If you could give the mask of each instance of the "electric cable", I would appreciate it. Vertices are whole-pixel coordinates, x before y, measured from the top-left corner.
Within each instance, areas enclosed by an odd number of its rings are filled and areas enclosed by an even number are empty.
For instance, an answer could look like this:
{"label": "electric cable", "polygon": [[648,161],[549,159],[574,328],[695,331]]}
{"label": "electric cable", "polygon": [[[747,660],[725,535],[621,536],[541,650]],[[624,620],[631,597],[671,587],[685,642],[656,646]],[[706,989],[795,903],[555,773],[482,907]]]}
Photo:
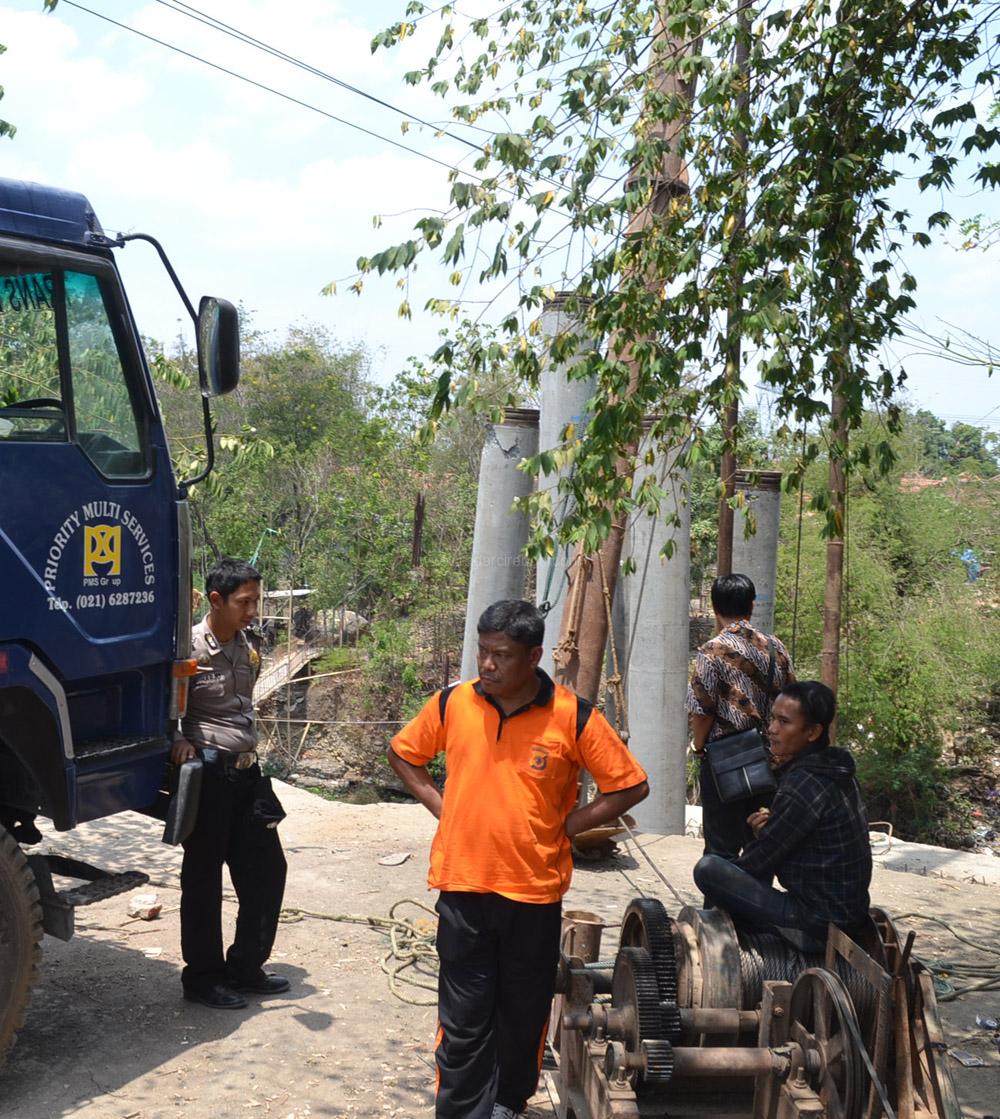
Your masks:
{"label": "electric cable", "polygon": [[209,60],[87,7],[73,0],[61,0],[64,5],[77,9],[183,56],[268,93],[374,138],[454,172],[482,181],[479,177],[417,149],[300,99],[276,89],[254,79]]}
{"label": "electric cable", "polygon": [[[339,116],[224,66],[87,7],[74,0],[63,0],[64,5],[74,8],[172,51],[334,121],[427,160],[479,183],[484,181],[482,177],[439,159],[376,131]],[[197,21],[232,38],[379,105],[465,145],[482,155],[483,146],[450,131],[444,126],[416,116],[393,104],[245,33],[178,0],[171,4],[168,0],[155,0],[169,9]],[[536,181],[563,190],[565,183],[542,176]],[[493,137],[493,131],[471,123],[469,127]],[[515,196],[514,190],[501,188],[502,192]],[[613,178],[608,189],[619,180]]]}
{"label": "electric cable", "polygon": [[[923,959],[924,964],[932,974],[936,995],[939,1002],[950,1002],[975,991],[1000,989],[1000,961],[994,963],[969,961],[967,956],[961,959]],[[940,926],[963,944],[989,956],[1000,957],[1000,948],[979,943],[959,933],[946,920],[919,912],[911,912],[898,915],[895,920],[918,919]]]}
{"label": "electric cable", "polygon": [[[304,108],[370,137],[384,142],[410,154],[415,155],[478,184],[486,181],[482,176],[442,160],[360,124],[323,109],[309,102],[293,96],[175,45],[83,5],[74,0],[62,0],[65,5],[76,9],[190,59],[298,106]],[[320,71],[315,71],[308,65],[262,43],[259,48],[303,68],[338,84],[346,84],[353,92],[379,102],[374,96]],[[408,117],[466,144],[478,151],[483,151],[480,147],[433,124],[408,115]],[[565,189],[565,183],[554,179],[543,177],[536,180],[556,189]],[[249,45],[255,45],[251,38],[233,29],[232,37]],[[498,187],[499,192],[517,200],[517,191],[508,187]],[[609,185],[599,197],[598,202],[608,193],[618,180],[613,178]],[[572,217],[562,228],[561,232],[572,226]],[[384,101],[384,105],[398,111],[391,103]],[[488,306],[495,302],[495,298],[487,302]],[[174,8],[180,14],[187,14]],[[217,19],[215,24],[222,24]]]}
{"label": "electric cable", "polygon": [[[178,14],[201,23],[218,32],[272,56],[312,75],[318,77],[414,122],[433,129],[481,153],[483,146],[447,130],[440,125],[421,118],[363,89],[341,79],[306,62],[180,0],[155,0],[155,2]],[[490,130],[474,125],[468,125],[473,129],[491,135]]]}
{"label": "electric cable", "polygon": [[681,907],[688,905],[661,871],[639,842],[637,837],[623,817],[619,817],[618,821],[625,830],[639,852],[656,875],[667,888]]}

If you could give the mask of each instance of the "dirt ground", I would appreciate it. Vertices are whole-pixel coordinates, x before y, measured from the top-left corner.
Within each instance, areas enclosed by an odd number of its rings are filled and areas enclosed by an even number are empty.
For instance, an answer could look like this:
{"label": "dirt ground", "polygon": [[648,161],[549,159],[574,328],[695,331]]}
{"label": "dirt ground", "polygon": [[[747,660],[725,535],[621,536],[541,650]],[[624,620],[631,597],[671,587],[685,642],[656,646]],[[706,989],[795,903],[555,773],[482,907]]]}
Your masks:
{"label": "dirt ground", "polygon": [[[0,1114],[5,1119],[169,1119],[232,1119],[378,1116],[423,1118],[432,1115],[434,1009],[402,1001],[391,992],[380,964],[390,946],[379,928],[291,913],[281,928],[271,967],[293,983],[289,996],[255,1001],[244,1011],[220,1012],[185,1002],[180,997],[178,927],[178,851],[159,844],[157,824],[130,814],[51,837],[49,847],[118,869],[146,869],[165,908],[159,919],[148,923],[127,917],[127,895],[77,911],[77,935],[69,944],[46,939],[40,978],[24,1029],[0,1077]],[[346,805],[326,801],[286,786],[280,792],[289,814],[281,830],[290,863],[286,907],[316,914],[384,917],[401,898],[432,903],[424,882],[433,821],[419,806],[406,804]],[[1000,945],[1000,913],[995,886],[877,869],[873,899],[895,914],[922,913],[944,920],[975,942]],[[952,1061],[965,1115],[979,1117],[1000,1111],[1000,1055],[991,1032],[976,1026],[975,1016],[1000,1014],[1000,993],[993,991],[940,1006],[951,1045],[983,1058],[985,1067],[964,1068]],[[606,863],[579,865],[565,907],[595,911],[614,926],[628,900],[640,892],[661,897],[671,913],[679,906],[648,864],[631,848]],[[644,849],[686,902],[697,902],[689,875],[701,846],[694,838],[645,836]],[[923,919],[906,918],[898,925],[918,930],[917,953],[925,958],[968,958],[971,951]],[[545,1082],[530,1111],[536,1119],[554,1115]],[[411,856],[397,865],[382,865],[379,859],[404,853]],[[429,993],[408,987],[408,998],[429,1002]],[[614,948],[616,928],[606,933],[605,956]],[[429,917],[411,905],[402,915]]]}

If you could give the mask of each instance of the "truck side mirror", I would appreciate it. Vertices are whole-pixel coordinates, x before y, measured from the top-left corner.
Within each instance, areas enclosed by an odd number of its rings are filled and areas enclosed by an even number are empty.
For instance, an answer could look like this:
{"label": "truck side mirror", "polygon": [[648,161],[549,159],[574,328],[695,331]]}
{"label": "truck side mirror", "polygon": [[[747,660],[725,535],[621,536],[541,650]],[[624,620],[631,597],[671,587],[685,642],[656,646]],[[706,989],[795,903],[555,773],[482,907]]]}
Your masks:
{"label": "truck side mirror", "polygon": [[212,397],[224,395],[235,389],[239,381],[240,365],[239,319],[237,309],[226,300],[205,296],[200,300],[197,327],[197,341],[200,385],[203,396]]}

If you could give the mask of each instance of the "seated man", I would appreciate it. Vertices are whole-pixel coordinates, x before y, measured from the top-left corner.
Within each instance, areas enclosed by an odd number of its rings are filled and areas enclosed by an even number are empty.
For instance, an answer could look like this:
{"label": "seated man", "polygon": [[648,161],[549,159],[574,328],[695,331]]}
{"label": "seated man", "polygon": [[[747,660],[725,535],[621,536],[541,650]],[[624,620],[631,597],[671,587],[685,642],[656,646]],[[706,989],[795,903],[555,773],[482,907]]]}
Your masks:
{"label": "seated man", "polygon": [[[693,869],[696,884],[711,902],[730,913],[737,927],[752,929],[775,928],[801,948],[813,949],[824,939],[830,921],[849,933],[867,922],[872,863],[866,814],[855,775],[855,762],[849,751],[829,745],[829,728],[836,710],[833,691],[819,682],[804,681],[784,687],[773,703],[768,730],[778,785],[771,808],[756,811],[747,819],[755,837],[733,863],[716,855],[703,856]],[[769,885],[775,875],[785,891]]]}

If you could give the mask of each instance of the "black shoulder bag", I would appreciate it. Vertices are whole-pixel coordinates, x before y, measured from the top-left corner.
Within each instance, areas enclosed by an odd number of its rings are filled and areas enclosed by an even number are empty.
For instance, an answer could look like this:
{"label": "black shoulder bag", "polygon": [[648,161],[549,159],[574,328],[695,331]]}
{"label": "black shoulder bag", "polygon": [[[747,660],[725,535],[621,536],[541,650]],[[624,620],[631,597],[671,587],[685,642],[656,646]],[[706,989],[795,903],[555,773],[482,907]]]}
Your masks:
{"label": "black shoulder bag", "polygon": [[[776,782],[770,763],[768,747],[759,727],[755,726],[708,742],[704,748],[709,766],[721,801],[725,803],[775,790]],[[774,641],[769,637],[769,663],[765,694],[770,701],[776,660]]]}

